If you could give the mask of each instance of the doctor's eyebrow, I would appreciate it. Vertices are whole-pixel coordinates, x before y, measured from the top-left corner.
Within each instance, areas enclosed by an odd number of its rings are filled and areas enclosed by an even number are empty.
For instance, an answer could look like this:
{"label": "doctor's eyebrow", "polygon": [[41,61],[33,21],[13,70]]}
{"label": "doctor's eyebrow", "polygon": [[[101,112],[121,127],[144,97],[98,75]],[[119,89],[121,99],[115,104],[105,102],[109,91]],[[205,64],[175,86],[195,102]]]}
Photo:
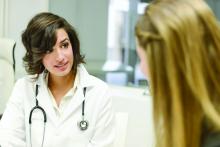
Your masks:
{"label": "doctor's eyebrow", "polygon": [[61,44],[66,41],[70,41],[68,40],[70,39],[66,38],[62,40],[58,43]]}

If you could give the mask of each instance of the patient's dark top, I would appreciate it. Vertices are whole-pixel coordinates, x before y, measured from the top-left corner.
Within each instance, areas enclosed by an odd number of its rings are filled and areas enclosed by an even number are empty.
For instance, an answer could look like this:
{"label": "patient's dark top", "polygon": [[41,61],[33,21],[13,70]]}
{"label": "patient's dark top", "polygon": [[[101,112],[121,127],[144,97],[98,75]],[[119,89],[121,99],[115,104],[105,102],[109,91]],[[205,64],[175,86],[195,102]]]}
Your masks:
{"label": "patient's dark top", "polygon": [[205,128],[203,131],[203,133],[201,143],[202,144],[201,147],[220,147],[220,132],[218,131],[210,131],[210,129]]}

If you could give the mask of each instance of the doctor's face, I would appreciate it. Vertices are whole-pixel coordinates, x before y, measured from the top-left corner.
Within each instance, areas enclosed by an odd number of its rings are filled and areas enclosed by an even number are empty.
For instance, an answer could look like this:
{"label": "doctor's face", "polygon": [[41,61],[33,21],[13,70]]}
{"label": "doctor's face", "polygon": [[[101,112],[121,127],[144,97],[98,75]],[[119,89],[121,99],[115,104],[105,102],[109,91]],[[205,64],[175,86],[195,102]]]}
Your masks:
{"label": "doctor's face", "polygon": [[69,74],[72,69],[73,63],[73,55],[72,46],[70,41],[68,35],[64,29],[58,29],[56,32],[57,39],[56,43],[53,47],[52,51],[47,53],[43,58],[43,64],[48,71],[52,76],[65,76]]}

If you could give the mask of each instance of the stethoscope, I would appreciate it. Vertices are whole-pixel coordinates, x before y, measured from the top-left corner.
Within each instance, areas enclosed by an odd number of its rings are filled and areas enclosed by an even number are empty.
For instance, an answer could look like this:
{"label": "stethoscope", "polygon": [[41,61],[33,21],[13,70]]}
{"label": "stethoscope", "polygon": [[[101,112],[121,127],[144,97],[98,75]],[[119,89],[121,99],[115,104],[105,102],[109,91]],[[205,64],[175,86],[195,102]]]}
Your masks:
{"label": "stethoscope", "polygon": [[[32,147],[31,130],[32,119],[32,115],[34,111],[39,110],[42,112],[44,120],[43,119],[44,123],[43,132],[43,137],[41,145],[41,147],[43,147],[44,139],[45,135],[45,131],[47,119],[47,116],[45,111],[40,105],[39,107],[38,98],[37,100],[39,86],[40,85],[36,84],[35,93],[35,105],[31,110],[29,116],[29,125],[30,141],[31,147]],[[86,87],[84,87],[83,90],[84,99],[82,103],[82,112],[81,114],[82,118],[77,124],[80,130],[83,131],[87,130],[89,125],[88,121],[86,120],[84,116],[85,116],[85,111],[84,113],[85,107],[85,99],[86,91]]]}

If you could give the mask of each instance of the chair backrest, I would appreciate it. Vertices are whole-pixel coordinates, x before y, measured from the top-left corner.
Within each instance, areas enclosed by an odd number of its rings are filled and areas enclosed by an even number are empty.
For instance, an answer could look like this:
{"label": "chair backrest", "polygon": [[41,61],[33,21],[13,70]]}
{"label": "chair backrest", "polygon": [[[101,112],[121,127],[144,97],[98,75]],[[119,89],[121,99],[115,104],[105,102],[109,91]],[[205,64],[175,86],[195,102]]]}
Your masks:
{"label": "chair backrest", "polygon": [[116,137],[114,143],[114,147],[125,147],[126,138],[127,130],[128,114],[129,113],[121,112],[117,112],[115,117],[116,119]]}
{"label": "chair backrest", "polygon": [[[116,134],[117,132],[116,137],[118,137],[115,142],[119,145],[114,147],[150,147],[154,146],[154,138],[153,127],[154,129],[153,122],[152,99],[146,90],[146,89],[126,87],[120,86],[116,86],[110,85],[110,93],[113,100],[113,106],[116,112],[116,130]],[[118,121],[120,121],[120,124],[117,124]]]}
{"label": "chair backrest", "polygon": [[0,115],[4,111],[6,103],[7,102],[13,88],[15,79],[15,61],[14,54],[15,44],[16,44],[14,40],[5,38],[0,38],[0,66],[1,70],[0,75]]}

